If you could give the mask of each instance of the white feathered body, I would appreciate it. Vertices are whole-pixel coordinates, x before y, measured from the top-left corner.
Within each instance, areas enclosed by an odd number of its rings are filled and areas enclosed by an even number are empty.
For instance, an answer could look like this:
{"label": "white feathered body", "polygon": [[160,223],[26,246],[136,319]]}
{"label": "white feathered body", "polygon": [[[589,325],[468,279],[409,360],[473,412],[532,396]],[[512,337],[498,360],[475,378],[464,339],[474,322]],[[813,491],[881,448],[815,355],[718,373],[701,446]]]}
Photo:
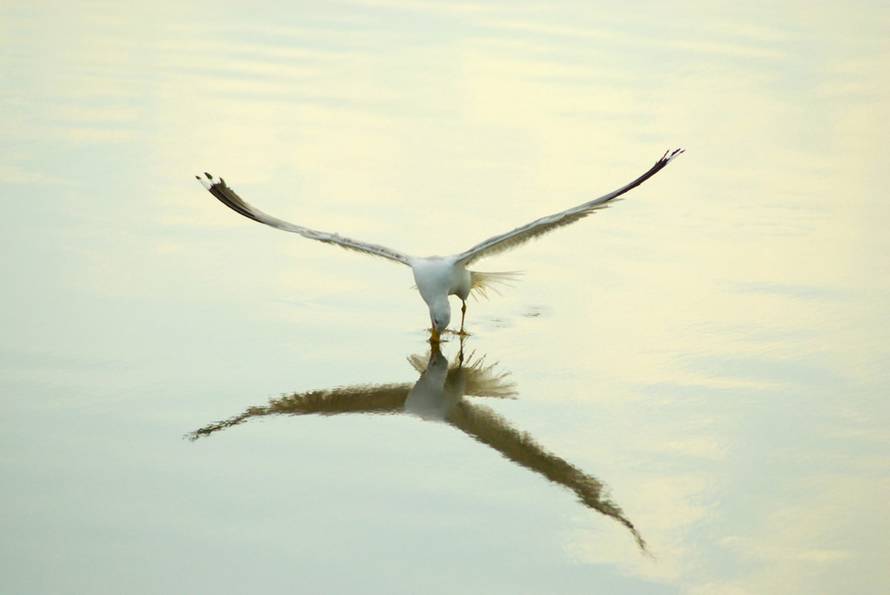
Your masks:
{"label": "white feathered body", "polygon": [[431,304],[444,296],[455,295],[461,299],[466,300],[470,292],[472,281],[470,272],[462,264],[456,263],[454,257],[429,257],[425,258],[412,258],[410,263],[418,290],[426,303]]}
{"label": "white feathered body", "polygon": [[511,285],[518,277],[518,272],[488,272],[470,271],[459,259],[459,255],[444,257],[410,258],[409,263],[412,269],[417,288],[422,298],[429,308],[433,328],[446,327],[451,317],[451,308],[447,296],[454,295],[465,302],[472,292],[487,298],[487,290],[498,291],[498,287]]}

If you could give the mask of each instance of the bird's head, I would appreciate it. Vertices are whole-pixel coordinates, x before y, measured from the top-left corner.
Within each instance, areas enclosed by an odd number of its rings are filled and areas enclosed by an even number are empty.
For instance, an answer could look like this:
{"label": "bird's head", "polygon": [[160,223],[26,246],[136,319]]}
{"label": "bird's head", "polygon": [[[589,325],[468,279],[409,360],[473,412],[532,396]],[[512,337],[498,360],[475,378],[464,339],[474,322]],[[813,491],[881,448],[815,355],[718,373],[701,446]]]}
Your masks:
{"label": "bird's head", "polygon": [[441,335],[445,330],[450,322],[451,312],[450,305],[446,298],[436,301],[430,304],[430,316],[432,327],[432,340],[437,343]]}

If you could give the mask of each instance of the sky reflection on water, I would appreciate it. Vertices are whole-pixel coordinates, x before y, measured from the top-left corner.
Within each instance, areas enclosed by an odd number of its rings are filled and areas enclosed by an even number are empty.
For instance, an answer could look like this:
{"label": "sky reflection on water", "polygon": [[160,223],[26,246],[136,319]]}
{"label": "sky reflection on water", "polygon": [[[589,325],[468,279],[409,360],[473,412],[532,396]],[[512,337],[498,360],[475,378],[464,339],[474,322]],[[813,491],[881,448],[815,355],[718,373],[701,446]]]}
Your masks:
{"label": "sky reflection on water", "polygon": [[[421,0],[350,0],[265,6],[212,4],[6,3],[0,6],[0,180],[5,217],[1,220],[0,471],[0,591],[14,593],[326,592],[647,593],[886,593],[890,479],[889,328],[890,272],[885,146],[890,133],[890,9],[866,0],[853,5],[648,3],[640,8],[585,2],[434,3]],[[460,399],[459,409],[493,412],[464,420],[499,428],[487,449],[445,424],[420,423],[408,416],[270,416],[194,443],[181,435],[286,390],[305,395],[320,387],[414,385],[403,355],[424,350],[426,312],[406,271],[254,225],[221,208],[191,177],[197,170],[218,172],[263,209],[287,219],[419,254],[455,253],[495,234],[618,187],[671,145],[688,153],[613,209],[478,267],[526,272],[517,287],[470,306],[471,347],[503,363],[522,399]],[[545,468],[551,451],[568,460],[563,484],[588,485],[594,501],[615,503],[646,539],[646,557],[620,522],[607,522],[552,485],[495,451],[515,439],[514,426],[535,437],[530,447]]]}

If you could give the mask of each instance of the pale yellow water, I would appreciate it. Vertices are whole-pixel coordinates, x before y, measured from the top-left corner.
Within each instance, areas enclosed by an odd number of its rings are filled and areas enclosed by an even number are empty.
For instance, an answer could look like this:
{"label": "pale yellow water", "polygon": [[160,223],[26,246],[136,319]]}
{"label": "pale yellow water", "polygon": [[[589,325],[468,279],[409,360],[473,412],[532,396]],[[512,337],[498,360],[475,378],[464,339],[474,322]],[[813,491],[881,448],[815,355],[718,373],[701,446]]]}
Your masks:
{"label": "pale yellow water", "polygon": [[[884,3],[442,3],[420,0],[357,0],[325,3],[5,3],[0,8],[0,189],[2,193],[0,347],[0,593],[501,593],[880,594],[890,590],[890,420],[887,141],[890,134],[890,8]],[[419,375],[405,357],[425,364],[427,314],[407,269],[262,227],[223,208],[192,179],[204,169],[223,176],[246,199],[277,216],[417,254],[454,253],[501,231],[602,194],[634,178],[672,145],[688,152],[609,211],[477,265],[482,270],[524,270],[523,281],[502,296],[470,304],[465,352],[482,356],[516,399],[463,396],[444,423],[398,414]],[[391,415],[314,415],[298,396],[265,410],[270,398],[310,391],[385,401]],[[245,421],[190,442],[189,433],[250,411]],[[451,337],[442,356],[455,360],[459,342]]]}

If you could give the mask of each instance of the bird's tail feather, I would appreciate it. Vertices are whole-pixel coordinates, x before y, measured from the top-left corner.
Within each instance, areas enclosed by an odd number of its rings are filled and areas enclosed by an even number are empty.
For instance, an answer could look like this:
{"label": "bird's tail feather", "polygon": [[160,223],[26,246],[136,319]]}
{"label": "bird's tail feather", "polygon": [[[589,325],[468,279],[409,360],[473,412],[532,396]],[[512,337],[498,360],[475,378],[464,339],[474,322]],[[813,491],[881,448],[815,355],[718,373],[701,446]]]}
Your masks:
{"label": "bird's tail feather", "polygon": [[488,272],[470,271],[471,277],[471,293],[477,298],[482,297],[487,299],[489,290],[500,295],[500,288],[511,287],[521,277],[522,272],[518,271],[500,272]]}

